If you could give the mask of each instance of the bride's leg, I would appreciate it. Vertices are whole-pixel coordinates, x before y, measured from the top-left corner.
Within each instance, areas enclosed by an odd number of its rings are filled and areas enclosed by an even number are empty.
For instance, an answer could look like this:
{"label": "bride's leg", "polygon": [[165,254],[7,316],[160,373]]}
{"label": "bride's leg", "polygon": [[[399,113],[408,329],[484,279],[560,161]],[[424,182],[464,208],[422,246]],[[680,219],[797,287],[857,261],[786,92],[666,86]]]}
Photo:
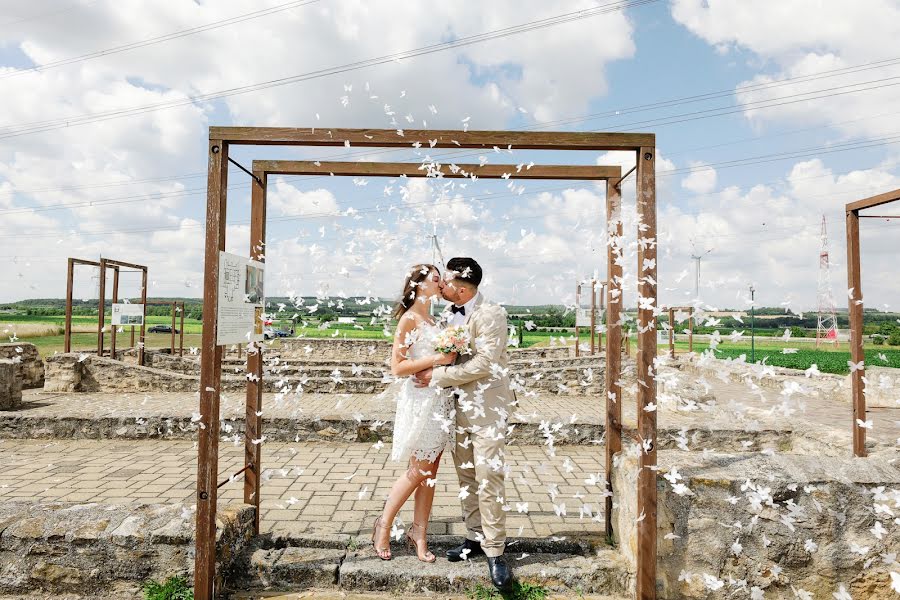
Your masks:
{"label": "bride's leg", "polygon": [[408,498],[422,483],[426,477],[433,477],[433,475],[422,475],[421,471],[428,472],[430,463],[424,463],[411,457],[407,471],[396,480],[389,493],[379,522],[381,526],[375,531],[375,547],[379,555],[385,554],[390,555],[389,551],[383,552],[381,551],[389,548],[390,532],[394,519]]}
{"label": "bride's leg", "polygon": [[433,555],[427,548],[427,526],[429,522],[435,493],[435,485],[428,485],[428,479],[435,480],[440,462],[441,454],[439,454],[433,463],[423,461],[419,462],[421,472],[424,476],[424,481],[415,489],[413,525],[410,529],[411,536],[417,547],[417,553],[421,559],[429,561],[434,560]]}

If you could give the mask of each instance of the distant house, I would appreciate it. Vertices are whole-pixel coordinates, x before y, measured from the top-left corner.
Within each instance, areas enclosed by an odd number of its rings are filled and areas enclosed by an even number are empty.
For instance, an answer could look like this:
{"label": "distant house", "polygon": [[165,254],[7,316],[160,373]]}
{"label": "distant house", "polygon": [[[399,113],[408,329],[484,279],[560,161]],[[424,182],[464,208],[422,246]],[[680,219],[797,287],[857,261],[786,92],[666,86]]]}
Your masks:
{"label": "distant house", "polygon": [[337,322],[341,324],[355,324],[356,320],[356,317],[338,317]]}

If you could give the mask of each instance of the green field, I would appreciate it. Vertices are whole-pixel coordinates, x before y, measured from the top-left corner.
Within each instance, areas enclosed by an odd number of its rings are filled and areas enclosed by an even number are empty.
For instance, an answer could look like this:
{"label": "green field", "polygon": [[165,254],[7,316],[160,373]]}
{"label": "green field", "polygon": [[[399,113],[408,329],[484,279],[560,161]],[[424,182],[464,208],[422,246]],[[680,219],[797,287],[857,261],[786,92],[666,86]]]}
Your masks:
{"label": "green field", "polygon": [[[838,349],[817,349],[800,347],[796,353],[784,354],[782,349],[799,346],[784,341],[780,345],[770,341],[762,344],[757,341],[755,351],[755,361],[775,366],[806,370],[814,363],[821,372],[840,374],[849,374],[850,353],[846,344],[839,345]],[[900,348],[870,346],[865,349],[865,365],[900,368]],[[750,343],[726,343],[720,344],[715,351],[715,357],[723,359],[735,359],[745,354],[748,363],[751,355]],[[676,342],[676,353],[686,352],[688,347],[687,342]],[[708,349],[707,343],[694,343],[694,352],[702,352]],[[667,352],[667,346],[660,346],[660,352]],[[880,354],[886,357],[886,361],[880,358]]]}
{"label": "green field", "polygon": [[[849,372],[849,350],[847,342],[817,350],[805,342],[768,337],[756,340],[755,359],[771,365],[805,370],[815,363],[821,372],[844,374]],[[357,326],[345,324],[335,324],[323,329],[316,327],[297,328],[295,332],[298,336],[316,338],[388,339],[381,327],[371,325]],[[96,348],[96,316],[77,315],[72,317],[75,331],[72,338],[73,350],[90,352]],[[0,332],[8,327],[15,329],[43,325],[63,327],[64,318],[57,316],[2,315],[0,319]],[[900,368],[900,349],[889,346],[867,346],[865,365]],[[21,340],[35,344],[44,357],[63,350],[63,335],[20,335]],[[750,360],[750,341],[742,339],[736,342],[723,341],[715,351],[716,358],[735,359],[744,354]],[[199,347],[201,342],[202,321],[194,319],[185,319],[184,348]],[[559,339],[560,333],[531,331],[524,334],[522,346],[550,345],[551,337]],[[170,346],[170,334],[146,334],[146,347],[151,348],[165,348]],[[117,348],[130,347],[130,328],[117,335]],[[147,316],[147,324],[171,324],[171,318],[164,316]],[[709,347],[705,339],[694,344],[695,351],[702,352]],[[678,353],[687,352],[687,341],[679,341],[675,344]],[[662,343],[657,351],[661,354],[667,352],[667,343]],[[782,350],[786,348],[798,348],[796,353],[784,354]],[[104,346],[110,348],[110,335],[106,332]],[[582,336],[582,343],[589,343],[589,338]],[[882,360],[878,355],[883,355],[887,360]],[[179,319],[175,327],[181,327]],[[632,339],[632,353],[635,346]],[[84,332],[89,327],[92,332]]]}

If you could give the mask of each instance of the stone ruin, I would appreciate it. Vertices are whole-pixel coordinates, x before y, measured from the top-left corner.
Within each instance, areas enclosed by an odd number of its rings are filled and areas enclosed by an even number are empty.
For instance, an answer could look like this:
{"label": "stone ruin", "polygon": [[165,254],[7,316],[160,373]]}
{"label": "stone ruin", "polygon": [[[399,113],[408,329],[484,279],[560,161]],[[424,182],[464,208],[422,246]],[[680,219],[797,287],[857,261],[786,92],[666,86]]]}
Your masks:
{"label": "stone ruin", "polygon": [[[832,401],[850,410],[847,377],[824,375],[811,379],[798,371],[686,356],[674,361],[661,357],[659,364],[658,585],[661,598],[729,599],[734,598],[830,597],[843,584],[854,599],[885,597],[900,549],[900,470],[896,449],[870,440],[868,459],[850,457],[849,428],[814,426],[798,418],[745,418],[726,412],[731,399],[710,393],[707,381],[745,385],[747,394],[785,392]],[[88,590],[88,582],[110,591],[131,589],[143,576],[193,572],[191,517],[188,507],[121,506],[6,503],[0,513],[0,593],[17,593],[31,586],[55,592]],[[419,594],[429,591],[463,591],[475,576],[466,566],[443,569],[399,560],[379,566],[348,537],[249,540],[244,525],[253,507],[243,506],[226,511],[220,534],[223,583],[237,589],[289,591],[312,586]],[[614,547],[590,538],[556,542],[522,539],[519,550],[540,557],[516,566],[520,576],[558,590],[614,594],[621,598],[633,592],[636,544],[635,502],[638,446],[630,441],[635,415],[625,413],[626,445],[613,464]],[[375,394],[385,388],[385,340],[284,340],[276,358],[267,361],[266,391],[320,394]],[[196,392],[199,385],[199,356],[147,350],[143,366],[126,350],[118,360],[74,353],[56,355],[47,359],[42,393],[121,394],[135,392]],[[511,373],[528,388],[551,397],[576,394],[603,406],[603,358],[574,358],[567,348],[511,350]],[[270,439],[324,439],[356,442],[373,440],[370,422],[301,424],[298,419],[267,418],[265,426]],[[29,396],[44,373],[25,343],[0,367],[0,398]],[[48,435],[132,439],[157,435],[163,420],[103,418],[70,432],[56,429]],[[870,405],[896,408],[898,376],[892,369],[868,370]],[[593,443],[604,435],[601,422],[559,428],[555,443]],[[233,392],[244,390],[243,359],[231,351],[223,363],[223,389]],[[0,415],[0,437],[46,437],[19,417],[9,420]],[[635,385],[633,363],[625,360],[623,407],[633,406]],[[514,443],[539,443],[544,433],[521,423]],[[170,432],[175,438],[192,439],[196,427],[187,418]],[[449,537],[432,542],[436,551],[457,541]],[[69,527],[87,514],[93,524]],[[231,422],[237,435],[243,428],[237,419]],[[85,557],[76,548],[96,549]]]}

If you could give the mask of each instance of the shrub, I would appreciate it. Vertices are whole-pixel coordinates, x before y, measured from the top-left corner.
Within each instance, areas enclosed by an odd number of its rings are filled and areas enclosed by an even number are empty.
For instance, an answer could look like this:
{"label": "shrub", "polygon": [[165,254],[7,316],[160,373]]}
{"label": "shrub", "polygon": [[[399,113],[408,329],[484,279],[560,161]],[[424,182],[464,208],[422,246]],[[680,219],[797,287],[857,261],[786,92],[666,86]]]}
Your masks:
{"label": "shrub", "polygon": [[173,576],[168,578],[163,584],[153,581],[149,581],[144,584],[143,588],[145,600],[194,600],[194,595],[193,590],[188,583],[186,579],[177,576]]}
{"label": "shrub", "polygon": [[900,329],[896,329],[888,336],[887,343],[893,346],[900,346]]}

